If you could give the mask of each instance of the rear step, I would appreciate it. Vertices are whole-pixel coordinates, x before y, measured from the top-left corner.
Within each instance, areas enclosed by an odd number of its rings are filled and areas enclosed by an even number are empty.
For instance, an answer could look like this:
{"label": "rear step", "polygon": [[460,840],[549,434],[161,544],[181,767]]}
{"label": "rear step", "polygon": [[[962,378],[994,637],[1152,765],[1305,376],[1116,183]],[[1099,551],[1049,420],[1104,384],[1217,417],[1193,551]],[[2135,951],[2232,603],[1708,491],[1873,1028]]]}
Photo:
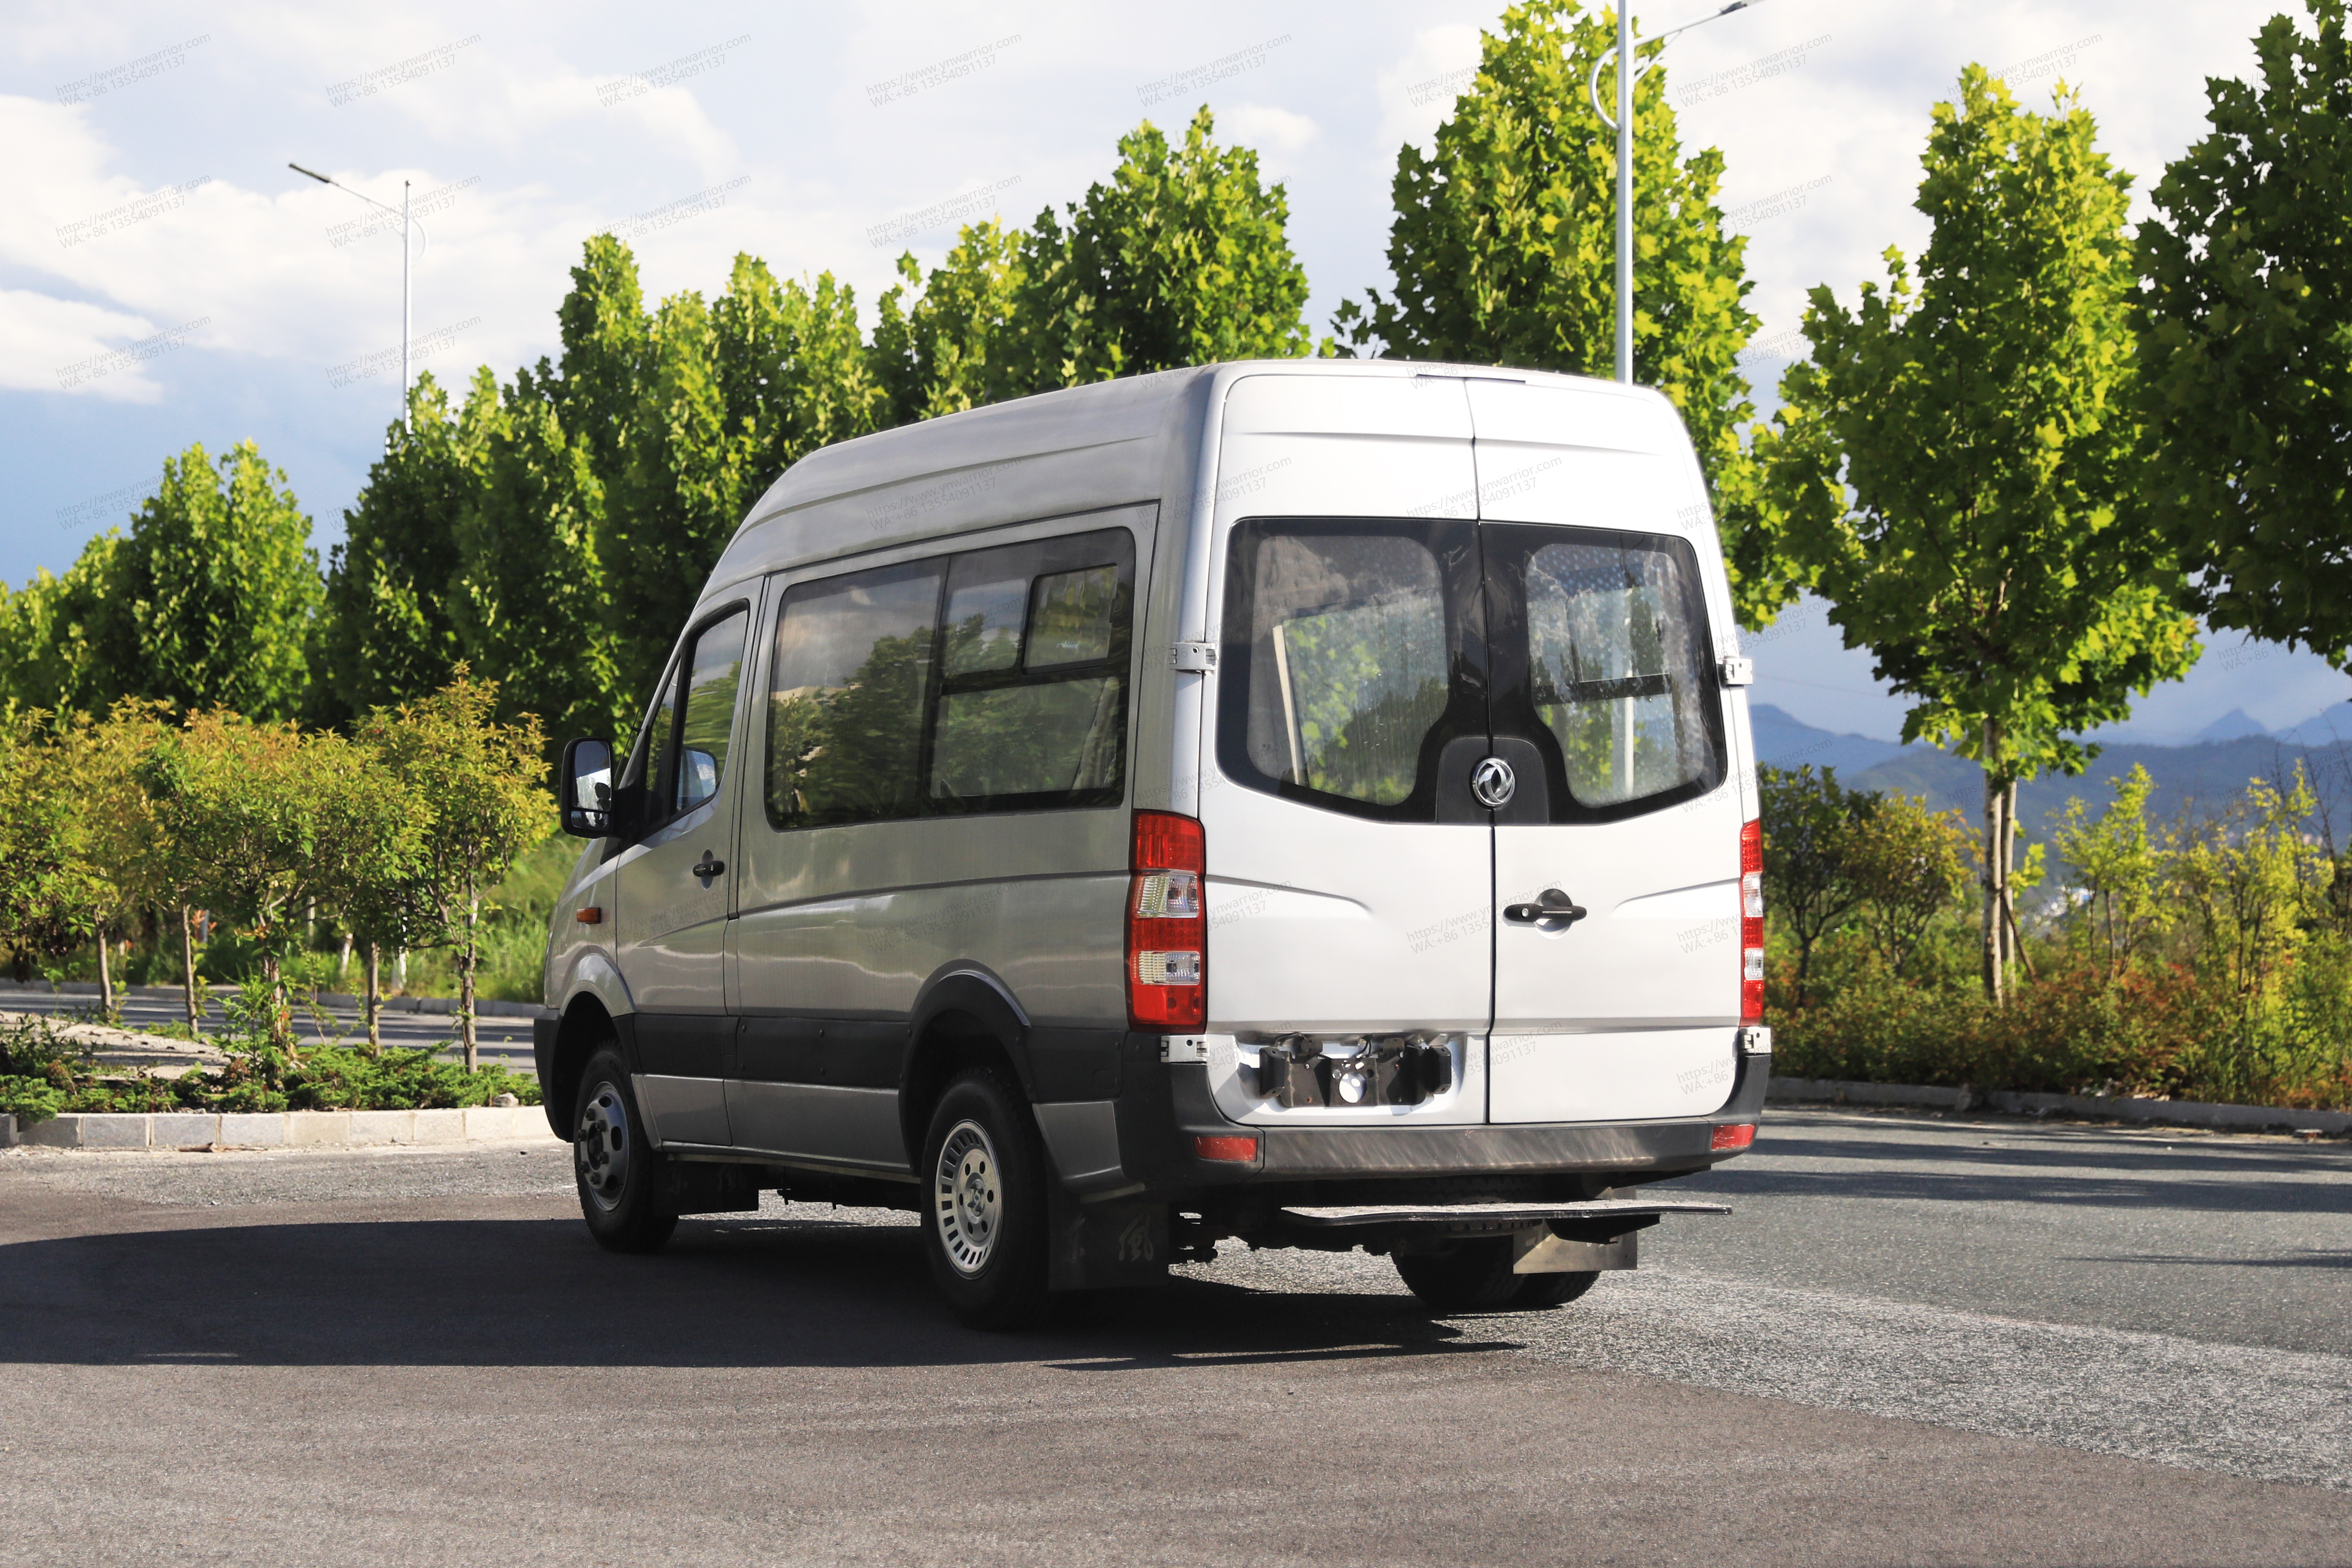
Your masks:
{"label": "rear step", "polygon": [[1552,1221],[1605,1221],[1657,1217],[1672,1214],[1730,1215],[1729,1205],[1697,1202],[1650,1202],[1635,1200],[1603,1200],[1559,1204],[1486,1203],[1442,1205],[1387,1205],[1286,1207],[1280,1211],[1285,1220],[1326,1229],[1381,1226],[1476,1223],[1502,1228],[1541,1224]]}

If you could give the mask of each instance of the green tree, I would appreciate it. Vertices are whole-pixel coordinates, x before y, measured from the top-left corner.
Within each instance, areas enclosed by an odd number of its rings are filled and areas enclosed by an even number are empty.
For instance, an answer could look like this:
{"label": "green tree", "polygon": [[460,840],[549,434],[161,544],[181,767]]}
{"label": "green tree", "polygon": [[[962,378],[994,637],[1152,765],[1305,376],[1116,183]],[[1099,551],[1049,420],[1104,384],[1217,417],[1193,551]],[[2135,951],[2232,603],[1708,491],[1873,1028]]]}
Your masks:
{"label": "green tree", "polygon": [[168,845],[168,875],[201,905],[252,935],[259,945],[272,1044],[290,1052],[293,1041],[282,980],[283,961],[301,939],[304,911],[314,905],[333,909],[347,891],[397,879],[414,864],[422,847],[428,805],[409,794],[369,750],[331,732],[300,733],[293,725],[255,722],[227,710],[194,713],[150,752],[138,772]]}
{"label": "green tree", "polygon": [[363,892],[370,914],[397,909],[406,921],[409,946],[449,946],[456,951],[460,986],[459,1019],[467,1071],[478,1066],[475,1009],[480,933],[487,893],[503,879],[514,861],[550,831],[550,799],[544,787],[546,737],[536,718],[527,714],[512,725],[499,723],[497,686],[474,680],[461,665],[449,686],[395,712],[377,710],[361,725],[360,739],[390,776],[394,789],[424,809],[423,830],[413,856],[391,876]]}
{"label": "green tree", "polygon": [[1286,238],[1287,202],[1283,186],[1263,187],[1254,151],[1214,143],[1213,113],[1203,105],[1176,148],[1148,121],[1118,141],[1120,162],[1108,184],[1097,184],[1066,211],[1066,224],[1046,207],[1024,238],[1013,306],[1013,384],[1026,393],[1165,369],[1238,359],[1298,357],[1317,351],[1302,315],[1309,284]]}
{"label": "green tree", "polygon": [[2073,737],[2127,714],[2130,697],[2186,671],[2197,655],[2194,624],[2176,606],[2179,570],[2168,549],[2123,515],[2139,432],[2131,412],[2129,302],[2134,271],[2122,226],[2129,180],[2095,150],[2093,118],[2063,91],[2051,115],[2021,110],[2001,83],[1973,65],[1963,72],[1958,100],[1937,105],[1916,205],[1935,225],[1916,270],[1890,247],[1887,288],[1867,284],[1851,313],[1823,287],[1813,289],[1803,326],[1813,351],[1783,379],[1788,438],[1773,451],[1784,492],[1804,500],[1788,520],[1788,543],[1818,582],[1847,644],[1872,649],[1878,677],[1915,700],[1903,731],[1976,758],[1985,778],[1984,986],[1998,1001],[2017,944],[2012,892],[2016,783],[2049,766],[2076,772],[2092,752]]}
{"label": "green tree", "polygon": [[17,591],[0,584],[0,702],[54,710],[88,710],[100,703],[93,644],[110,610],[109,587],[115,579],[115,563],[123,541],[112,529],[91,539],[62,578],[38,568],[33,580]]}
{"label": "green tree", "polygon": [[2352,555],[2343,523],[2352,508],[2352,46],[2347,45],[2345,0],[2306,0],[2315,33],[2303,36],[2285,15],[2273,16],[2254,39],[2262,83],[2208,79],[2210,132],[2168,168],[2137,237],[2147,281],[2137,339],[2152,458],[2147,470],[2156,521],[2176,542],[2209,622],[2315,651],[2340,668],[2352,669]]}
{"label": "green tree", "polygon": [[79,948],[97,928],[108,892],[79,843],[79,805],[72,781],[59,763],[48,713],[0,709],[0,788],[5,791],[9,809],[0,813],[0,945],[8,948],[18,982],[29,980],[36,966]]}
{"label": "green tree", "polygon": [[2144,765],[2135,764],[2129,775],[2109,781],[2114,798],[2095,821],[2090,820],[2083,801],[2071,798],[2053,841],[2084,899],[2078,922],[2091,932],[2109,978],[2120,978],[2135,959],[2147,952],[2172,923],[2176,908],[2163,888],[2167,855],[2147,819],[2147,805],[2155,786]]}
{"label": "green tree", "polygon": [[569,432],[581,443],[602,491],[609,491],[619,483],[627,457],[627,439],[637,411],[639,385],[647,353],[650,327],[634,258],[625,244],[610,234],[598,234],[585,243],[582,263],[572,269],[572,288],[559,306],[560,372],[552,376],[542,362],[536,378],[558,405]]}
{"label": "green tree", "polygon": [[1800,1007],[1807,1004],[1811,960],[1821,941],[1850,919],[1866,894],[1852,873],[1853,848],[1880,803],[1875,793],[1843,789],[1826,766],[1816,775],[1810,763],[1788,771],[1767,764],[1758,767],[1766,903],[1769,917],[1791,933],[1797,947],[1796,999]]}
{"label": "green tree", "polygon": [[482,479],[457,525],[461,575],[450,614],[465,655],[517,710],[545,714],[562,734],[614,734],[626,703],[617,679],[617,631],[595,538],[604,500],[589,442],[566,431],[555,388],[541,375],[521,371],[512,385],[500,390],[487,369],[478,372],[468,406],[483,408]]}
{"label": "green tree", "polygon": [[[2242,1073],[2281,975],[2291,966],[2323,909],[2331,867],[2306,828],[2317,803],[2299,769],[2285,791],[2257,778],[2218,816],[2183,829],[2168,858],[2167,889],[2197,935],[2193,960],[2210,994],[2221,1000],[2230,1026],[2227,1044],[2234,1047]],[[2243,1093],[2256,1086],[2243,1081],[2233,1088]]]}
{"label": "green tree", "polygon": [[144,910],[164,904],[178,909],[163,831],[141,780],[139,768],[165,733],[165,704],[124,698],[102,719],[81,713],[59,714],[41,752],[46,779],[36,785],[73,802],[63,838],[80,910],[97,953],[102,1013],[110,1021],[119,1015],[110,946]]}
{"label": "green tree", "polygon": [[902,255],[897,266],[903,281],[882,295],[871,352],[885,404],[884,423],[897,425],[966,410],[1019,395],[1014,379],[1020,357],[1014,350],[1015,312],[1024,272],[1019,235],[992,219],[963,228],[942,266],[924,277],[912,254]]}
{"label": "green tree", "polygon": [[453,414],[446,391],[425,372],[409,393],[409,419],[388,426],[384,446],[354,504],[344,512],[345,541],[334,549],[326,582],[321,635],[322,668],[312,672],[331,696],[331,711],[341,718],[429,692],[446,684],[462,652],[452,611],[463,566],[457,536],[458,519],[478,488],[479,452],[496,401],[478,390],[462,411]]}
{"label": "green tree", "polygon": [[162,484],[133,517],[131,535],[114,553],[94,643],[97,691],[104,700],[126,695],[159,699],[181,710],[225,706],[258,718],[290,717],[301,709],[308,678],[306,650],[322,590],[317,558],[309,544],[310,527],[282,471],[272,470],[250,441],[239,443],[215,464],[199,443],[164,462]]}
{"label": "green tree", "polygon": [[[1504,12],[1499,33],[1483,35],[1479,69],[1425,154],[1409,143],[1398,152],[1388,258],[1396,292],[1343,304],[1334,324],[1359,349],[1377,342],[1401,357],[1517,365],[1599,377],[1615,374],[1616,135],[1594,112],[1588,88],[1593,64],[1615,47],[1615,12],[1585,12],[1580,0],[1528,0]],[[1754,413],[1737,357],[1759,324],[1746,301],[1745,237],[1725,234],[1717,200],[1724,157],[1712,148],[1685,155],[1662,68],[1640,77],[1635,89],[1635,363],[1641,382],[1663,391],[1682,414],[1717,498],[1728,547],[1739,540],[1738,510],[1750,481],[1726,496],[1742,463],[1738,430]],[[1759,626],[1792,595],[1775,587],[1752,606],[1743,593],[1742,614]],[[1602,95],[1613,104],[1613,65],[1602,70]],[[1649,43],[1635,52],[1653,60],[1660,46]]]}
{"label": "green tree", "polygon": [[1860,922],[1872,946],[1892,973],[1900,975],[1937,915],[1964,894],[1969,880],[1964,860],[1969,836],[1958,813],[1934,813],[1917,797],[1894,791],[1877,797],[1874,807],[1860,818],[1843,847],[1843,875],[1861,896]]}

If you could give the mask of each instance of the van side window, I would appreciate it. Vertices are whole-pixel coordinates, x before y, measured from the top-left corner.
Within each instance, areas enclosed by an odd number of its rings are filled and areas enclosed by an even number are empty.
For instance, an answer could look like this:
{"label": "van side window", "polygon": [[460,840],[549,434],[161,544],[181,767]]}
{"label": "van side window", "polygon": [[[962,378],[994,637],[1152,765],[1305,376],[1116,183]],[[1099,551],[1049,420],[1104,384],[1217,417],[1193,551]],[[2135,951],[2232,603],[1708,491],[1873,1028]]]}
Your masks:
{"label": "van side window", "polygon": [[778,621],[769,706],[766,807],[771,825],[780,828],[864,822],[918,815],[920,805],[918,779],[934,622],[939,607],[941,563],[928,561],[794,585],[786,595]]}
{"label": "van side window", "polygon": [[978,551],[794,585],[784,595],[778,621],[769,709],[766,806],[771,826],[782,829],[934,815],[1116,804],[1122,799],[1134,564],[1133,535],[1120,529]]}
{"label": "van side window", "polygon": [[677,767],[673,776],[671,810],[677,816],[692,810],[717,795],[728,751],[740,682],[748,612],[740,610],[706,628],[697,638],[682,668],[686,673]]}
{"label": "van side window", "polygon": [[1007,810],[1115,803],[1122,797],[1133,565],[1132,535],[1117,530],[961,554],[950,566],[942,638],[946,654],[929,747],[928,805],[933,812]]}

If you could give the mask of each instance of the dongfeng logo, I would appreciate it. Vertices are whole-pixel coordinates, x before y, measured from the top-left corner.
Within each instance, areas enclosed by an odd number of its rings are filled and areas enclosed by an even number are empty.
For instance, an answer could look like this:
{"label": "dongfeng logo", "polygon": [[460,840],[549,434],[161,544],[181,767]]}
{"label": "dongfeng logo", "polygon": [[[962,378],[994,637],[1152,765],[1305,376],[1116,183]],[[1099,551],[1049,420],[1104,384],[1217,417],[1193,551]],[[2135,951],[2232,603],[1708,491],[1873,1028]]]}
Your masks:
{"label": "dongfeng logo", "polygon": [[1490,756],[1481,761],[1474,770],[1471,780],[1473,793],[1481,805],[1490,809],[1499,809],[1508,805],[1514,795],[1516,786],[1515,775],[1509,765],[1500,758]]}

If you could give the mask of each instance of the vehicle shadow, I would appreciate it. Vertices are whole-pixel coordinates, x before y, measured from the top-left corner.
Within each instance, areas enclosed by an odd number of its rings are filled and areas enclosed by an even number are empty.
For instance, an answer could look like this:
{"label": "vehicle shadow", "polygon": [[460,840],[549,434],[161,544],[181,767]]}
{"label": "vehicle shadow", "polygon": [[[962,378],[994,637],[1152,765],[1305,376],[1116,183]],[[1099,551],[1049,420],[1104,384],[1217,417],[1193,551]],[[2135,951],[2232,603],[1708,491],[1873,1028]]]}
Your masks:
{"label": "vehicle shadow", "polygon": [[1433,1320],[1407,1296],[1324,1292],[1272,1295],[1225,1283],[1181,1278],[1164,1290],[1097,1293],[1062,1299],[1047,1329],[1001,1336],[964,1331],[948,1313],[929,1281],[912,1226],[757,1221],[686,1223],[668,1248],[651,1256],[617,1256],[596,1249],[576,1219],[470,1219],[236,1226],[45,1239],[0,1246],[0,1363],[505,1366],[833,1367],[1044,1363],[1074,1371],[1207,1361],[1231,1363],[1462,1354],[1517,1348],[1515,1341]]}

